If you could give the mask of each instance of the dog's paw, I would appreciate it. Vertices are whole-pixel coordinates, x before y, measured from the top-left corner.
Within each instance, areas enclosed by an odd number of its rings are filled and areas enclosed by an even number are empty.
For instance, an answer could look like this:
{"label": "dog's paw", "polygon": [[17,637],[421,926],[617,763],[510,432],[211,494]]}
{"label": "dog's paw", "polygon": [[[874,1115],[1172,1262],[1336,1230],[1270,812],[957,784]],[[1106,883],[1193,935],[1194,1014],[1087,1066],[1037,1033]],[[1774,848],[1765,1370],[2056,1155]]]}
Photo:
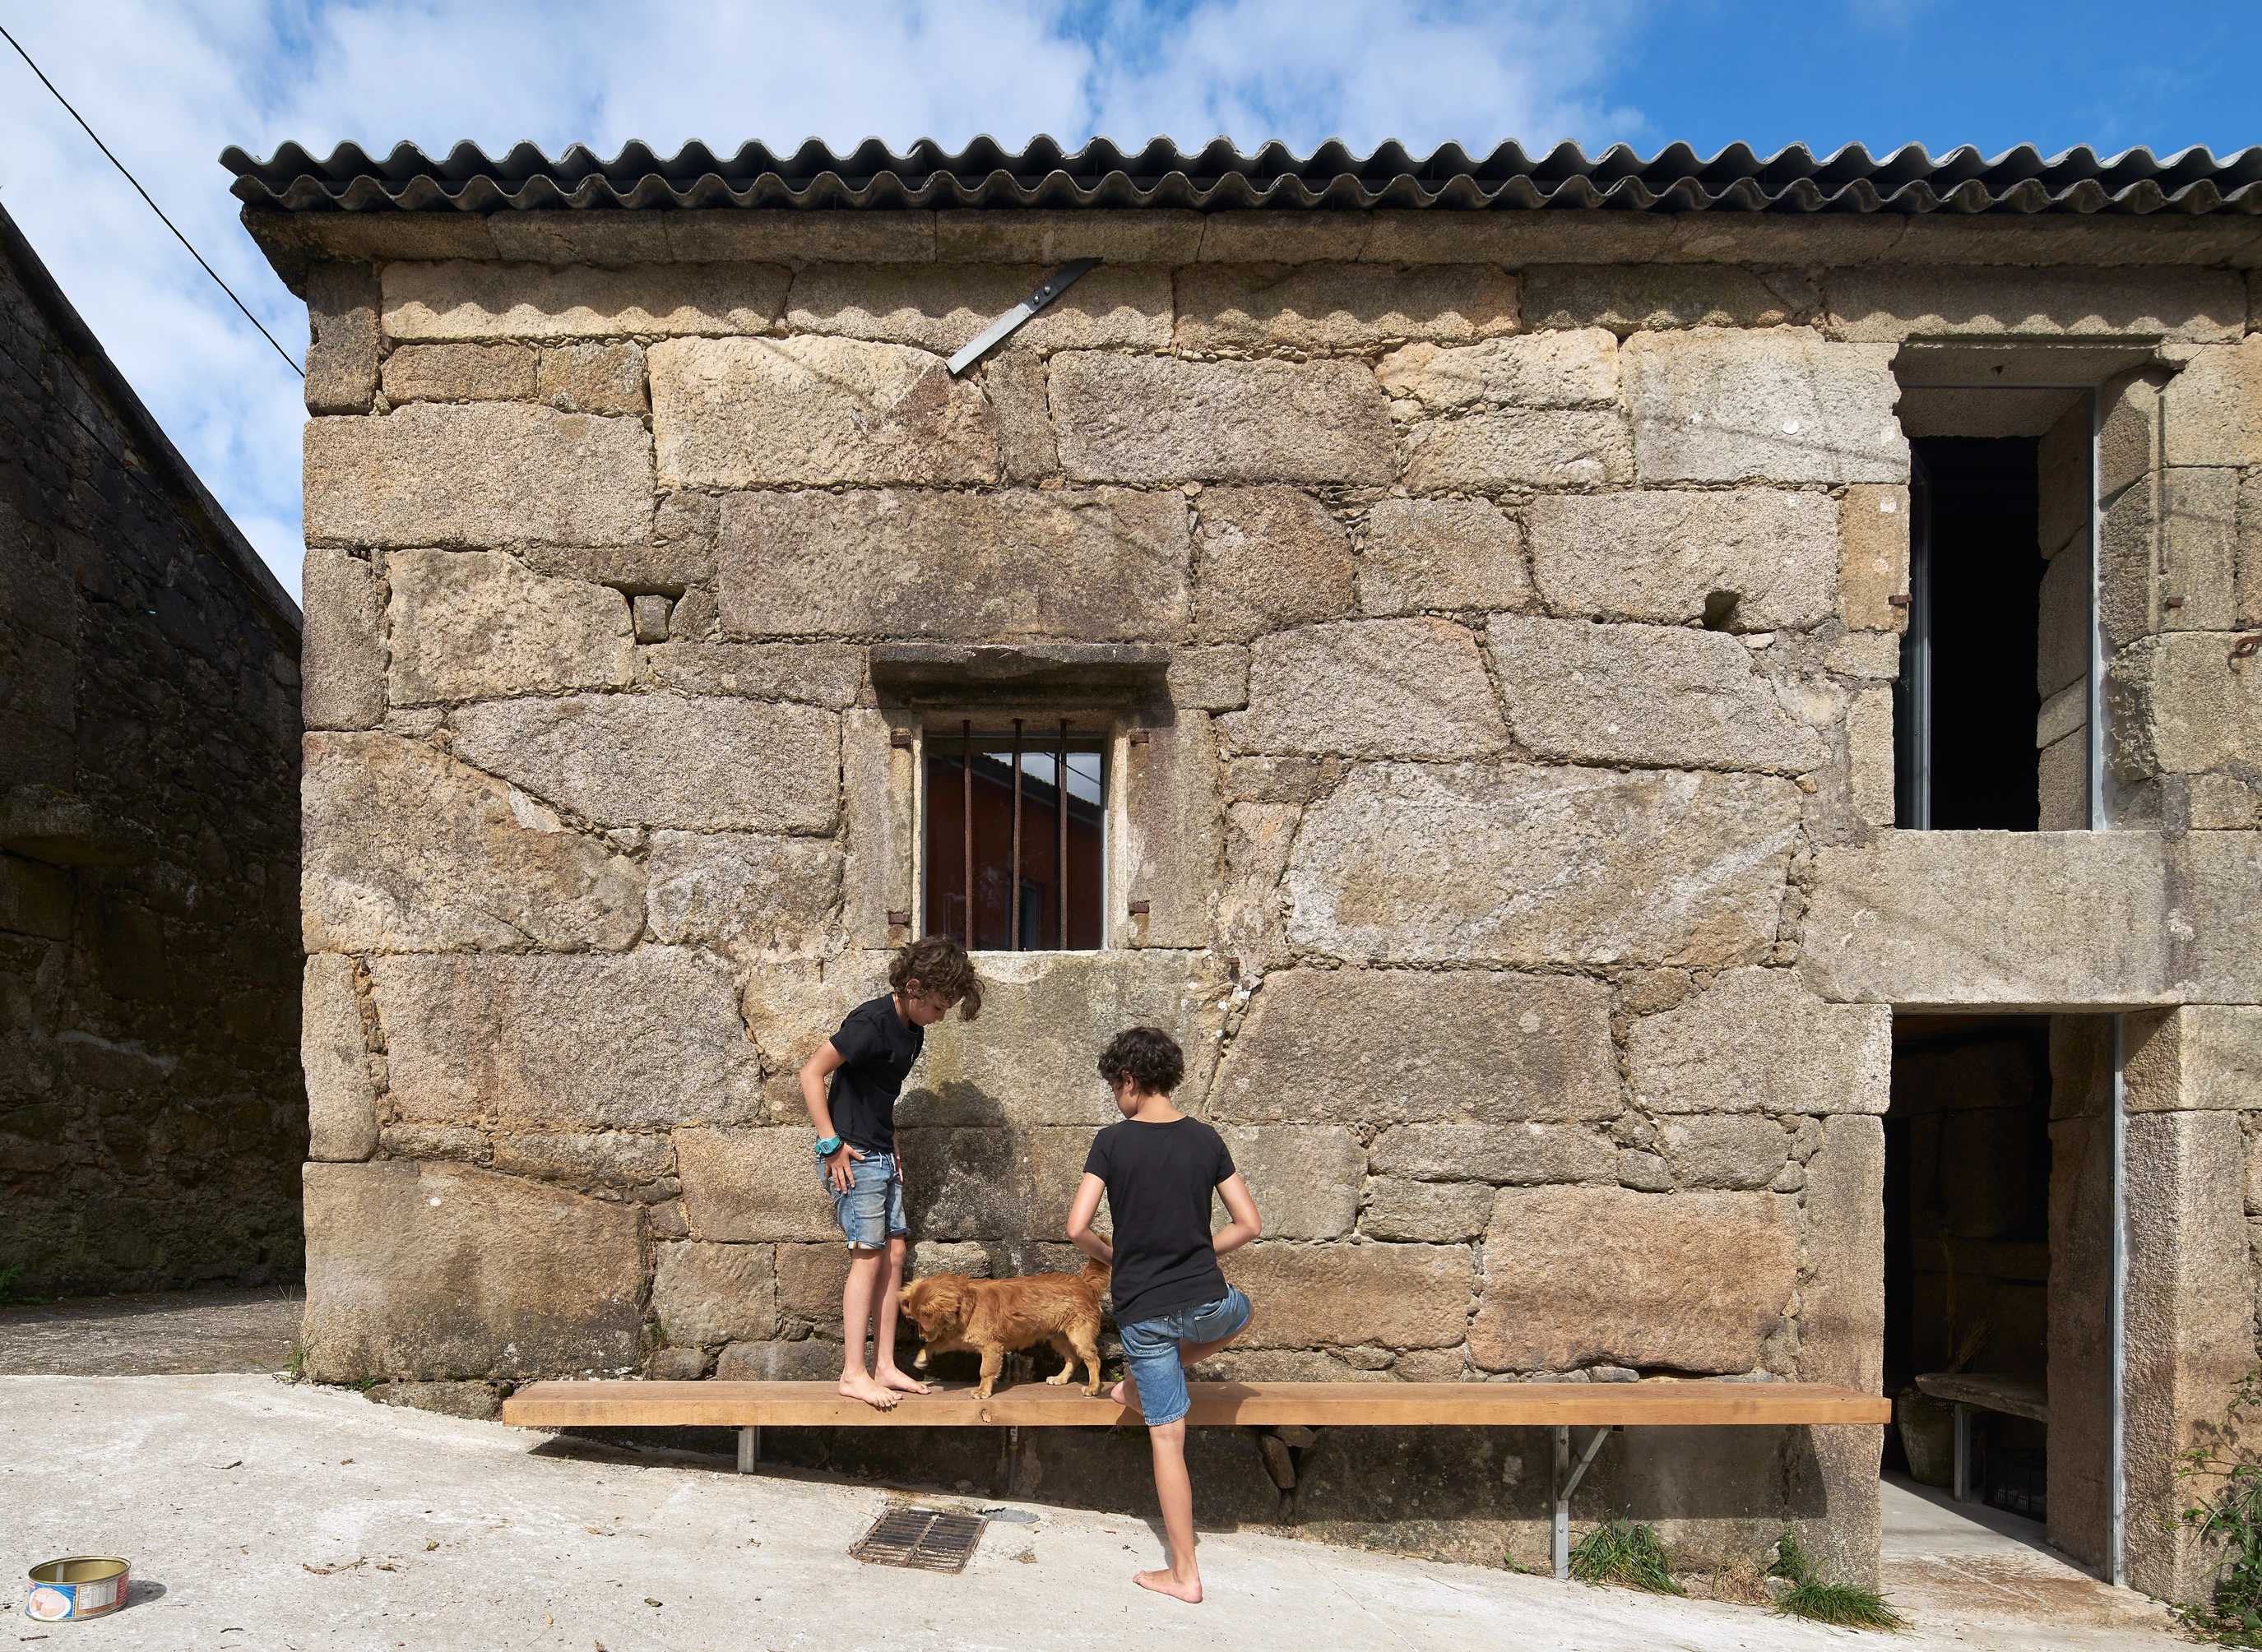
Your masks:
{"label": "dog's paw", "polygon": [[1064,1368],[1060,1372],[1043,1380],[1048,1385],[1057,1386],[1065,1385],[1072,1380],[1072,1370]]}

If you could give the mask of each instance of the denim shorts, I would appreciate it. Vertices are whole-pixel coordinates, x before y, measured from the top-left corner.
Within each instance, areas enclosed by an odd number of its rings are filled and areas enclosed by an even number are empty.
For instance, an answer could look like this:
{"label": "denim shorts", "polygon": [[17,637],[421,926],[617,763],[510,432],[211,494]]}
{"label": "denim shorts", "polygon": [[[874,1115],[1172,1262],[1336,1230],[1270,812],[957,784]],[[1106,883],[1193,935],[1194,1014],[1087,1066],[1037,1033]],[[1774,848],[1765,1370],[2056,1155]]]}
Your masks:
{"label": "denim shorts", "polygon": [[843,1235],[853,1248],[883,1249],[888,1238],[908,1235],[904,1194],[895,1154],[872,1153],[859,1160],[851,1153],[847,1161],[854,1179],[852,1189],[845,1194],[833,1187],[824,1160],[817,1160],[818,1174],[832,1199]]}
{"label": "denim shorts", "polygon": [[1229,1286],[1225,1296],[1207,1304],[1173,1310],[1159,1317],[1118,1326],[1127,1363],[1135,1382],[1144,1423],[1151,1428],[1177,1421],[1187,1415],[1191,1403],[1180,1357],[1182,1345],[1214,1342],[1239,1332],[1250,1320],[1251,1306],[1238,1289]]}

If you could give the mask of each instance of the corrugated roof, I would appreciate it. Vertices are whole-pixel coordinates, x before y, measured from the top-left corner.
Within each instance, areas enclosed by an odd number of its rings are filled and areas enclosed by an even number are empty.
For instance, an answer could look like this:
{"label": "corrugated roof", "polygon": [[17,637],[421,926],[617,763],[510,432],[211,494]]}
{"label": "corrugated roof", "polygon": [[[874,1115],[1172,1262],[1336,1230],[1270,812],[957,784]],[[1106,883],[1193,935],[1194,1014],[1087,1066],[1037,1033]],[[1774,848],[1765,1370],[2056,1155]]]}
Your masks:
{"label": "corrugated roof", "polygon": [[787,155],[752,143],[724,157],[695,142],[666,159],[633,141],[609,162],[579,144],[554,160],[524,142],[498,159],[465,142],[437,160],[405,143],[380,159],[346,143],[321,161],[293,142],[263,162],[232,146],[220,160],[236,176],[233,192],[253,206],[293,212],[761,207],[854,209],[1002,208],[1389,208],[1898,212],[2262,213],[2262,145],[2217,160],[2203,147],[2159,159],[2143,147],[2107,158],[2083,146],[2049,159],[2025,145],[1990,160],[1966,146],[1935,160],[1917,145],[1874,158],[1858,144],[1821,158],[1798,145],[1764,158],[1740,143],[1707,160],[1679,143],[1646,160],[1619,145],[1592,159],[1569,143],[1534,158],[1512,143],[1478,158],[1451,144],[1422,159],[1393,142],[1362,158],[1334,141],[1301,158],[1277,141],[1246,155],[1221,139],[1190,154],[1160,140],[1133,154],[1099,140],[1072,154],[1042,137],[1014,154],[985,137],[955,155],[926,140],[898,155],[874,139],[841,155],[812,140]]}

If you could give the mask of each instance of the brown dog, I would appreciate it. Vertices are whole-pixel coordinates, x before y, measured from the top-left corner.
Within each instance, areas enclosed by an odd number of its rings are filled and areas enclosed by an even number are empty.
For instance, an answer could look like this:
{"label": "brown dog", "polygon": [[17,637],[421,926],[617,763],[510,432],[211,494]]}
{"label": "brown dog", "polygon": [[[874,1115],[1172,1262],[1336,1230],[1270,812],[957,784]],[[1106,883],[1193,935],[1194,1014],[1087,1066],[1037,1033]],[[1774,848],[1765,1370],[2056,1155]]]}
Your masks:
{"label": "brown dog", "polygon": [[992,1281],[954,1274],[918,1279],[901,1290],[903,1312],[917,1325],[922,1346],[913,1363],[923,1371],[932,1354],[974,1350],[982,1359],[977,1397],[991,1397],[1005,1354],[1047,1341],[1065,1361],[1062,1372],[1046,1380],[1055,1386],[1071,1382],[1077,1361],[1086,1368],[1085,1394],[1097,1395],[1100,1375],[1098,1340],[1101,1320],[1099,1293],[1110,1278],[1109,1266],[1096,1260],[1086,1262],[1081,1276],[1055,1274]]}

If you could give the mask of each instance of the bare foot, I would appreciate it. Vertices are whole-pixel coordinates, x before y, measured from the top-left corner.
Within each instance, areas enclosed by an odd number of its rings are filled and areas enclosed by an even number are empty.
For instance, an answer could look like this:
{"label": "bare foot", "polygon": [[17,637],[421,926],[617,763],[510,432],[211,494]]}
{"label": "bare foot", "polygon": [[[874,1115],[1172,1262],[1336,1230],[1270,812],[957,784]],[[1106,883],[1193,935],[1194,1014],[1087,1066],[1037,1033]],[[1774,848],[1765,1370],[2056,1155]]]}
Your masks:
{"label": "bare foot", "polygon": [[1204,1598],[1199,1577],[1190,1580],[1181,1581],[1173,1571],[1163,1569],[1135,1573],[1135,1582],[1142,1588],[1192,1604],[1199,1604]]}
{"label": "bare foot", "polygon": [[1109,1398],[1116,1404],[1135,1410],[1140,1409],[1140,1402],[1135,1384],[1132,1378],[1127,1376],[1111,1386],[1108,1391]]}
{"label": "bare foot", "polygon": [[889,1390],[902,1393],[925,1395],[931,1391],[926,1384],[908,1375],[893,1365],[878,1368],[874,1374],[876,1382]]}
{"label": "bare foot", "polygon": [[844,1396],[862,1401],[881,1411],[893,1409],[899,1402],[899,1395],[861,1371],[842,1376],[839,1391]]}

